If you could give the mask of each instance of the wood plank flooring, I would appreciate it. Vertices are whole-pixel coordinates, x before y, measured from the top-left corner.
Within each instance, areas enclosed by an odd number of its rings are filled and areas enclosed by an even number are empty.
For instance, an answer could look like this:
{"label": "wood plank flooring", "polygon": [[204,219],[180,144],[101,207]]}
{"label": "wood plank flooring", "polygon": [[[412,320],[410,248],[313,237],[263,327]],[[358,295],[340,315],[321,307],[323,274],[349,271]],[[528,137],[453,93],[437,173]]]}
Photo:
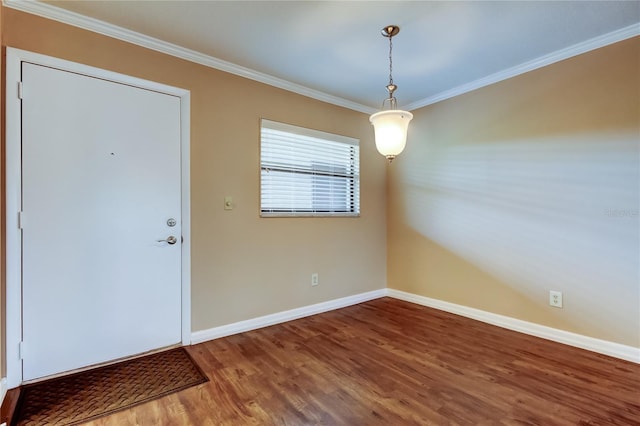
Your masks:
{"label": "wood plank flooring", "polygon": [[93,425],[571,425],[640,425],[640,365],[547,341],[398,300],[384,298],[354,306],[193,346],[187,349],[209,377],[210,382],[89,423]]}

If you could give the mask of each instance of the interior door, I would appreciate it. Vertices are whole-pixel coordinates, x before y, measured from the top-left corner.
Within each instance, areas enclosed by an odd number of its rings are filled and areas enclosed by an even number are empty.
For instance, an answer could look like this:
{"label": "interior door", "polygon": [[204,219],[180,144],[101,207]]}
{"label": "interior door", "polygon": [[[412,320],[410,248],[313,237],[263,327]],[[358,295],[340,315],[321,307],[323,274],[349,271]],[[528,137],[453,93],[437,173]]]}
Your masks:
{"label": "interior door", "polygon": [[56,69],[22,62],[22,146],[23,320],[23,380],[30,380],[181,343],[181,258],[180,101],[178,97]]}

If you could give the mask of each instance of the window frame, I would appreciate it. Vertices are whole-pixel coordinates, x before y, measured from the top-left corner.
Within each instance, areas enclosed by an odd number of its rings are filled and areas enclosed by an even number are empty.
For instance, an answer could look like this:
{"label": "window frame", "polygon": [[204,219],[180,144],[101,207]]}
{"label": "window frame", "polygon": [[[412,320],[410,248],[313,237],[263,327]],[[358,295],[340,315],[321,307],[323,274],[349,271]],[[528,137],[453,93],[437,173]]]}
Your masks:
{"label": "window frame", "polygon": [[[259,150],[260,172],[260,186],[259,215],[266,218],[273,217],[360,217],[360,178],[359,165],[360,161],[359,140],[354,138],[269,120],[262,118],[260,122],[260,146]],[[301,137],[300,143],[311,142],[310,138],[315,140],[309,147],[319,148],[324,140],[328,143],[321,149],[331,150],[331,145],[344,144],[350,147],[348,152],[351,156],[334,162],[327,162],[325,158],[321,157],[316,158],[303,156],[297,166],[292,163],[288,167],[283,162],[277,166],[265,162],[263,146],[266,142],[264,128],[273,131],[286,133],[292,137]],[[265,191],[264,184],[264,174],[274,170],[281,173],[290,173],[295,179],[295,175],[306,175],[311,176],[310,191],[302,196],[310,203],[318,202],[323,203],[323,207],[283,206],[279,208],[272,206],[268,208],[263,207]],[[327,206],[333,204],[334,190],[328,191],[332,198],[314,197],[317,193],[312,189],[321,185],[325,188],[339,183],[344,180],[346,198],[344,202],[339,200],[338,205],[344,205],[345,209],[336,210]],[[340,167],[344,162],[344,173],[336,172],[336,167]],[[341,154],[339,149],[335,149],[335,153]],[[314,181],[314,177],[319,179],[320,183]],[[312,153],[318,156],[318,151]],[[291,197],[288,202],[294,201]]]}

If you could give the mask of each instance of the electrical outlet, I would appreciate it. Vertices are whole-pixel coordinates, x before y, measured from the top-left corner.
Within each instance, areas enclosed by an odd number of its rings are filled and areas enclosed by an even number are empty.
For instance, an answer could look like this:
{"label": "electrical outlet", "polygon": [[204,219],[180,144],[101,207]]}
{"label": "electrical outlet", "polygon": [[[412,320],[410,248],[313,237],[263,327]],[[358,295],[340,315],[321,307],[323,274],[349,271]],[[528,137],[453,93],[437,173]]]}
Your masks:
{"label": "electrical outlet", "polygon": [[549,304],[554,307],[561,308],[563,307],[563,299],[562,292],[556,291],[550,291],[549,294]]}
{"label": "electrical outlet", "polygon": [[313,286],[317,286],[319,283],[319,277],[318,273],[313,273],[311,279],[311,285]]}

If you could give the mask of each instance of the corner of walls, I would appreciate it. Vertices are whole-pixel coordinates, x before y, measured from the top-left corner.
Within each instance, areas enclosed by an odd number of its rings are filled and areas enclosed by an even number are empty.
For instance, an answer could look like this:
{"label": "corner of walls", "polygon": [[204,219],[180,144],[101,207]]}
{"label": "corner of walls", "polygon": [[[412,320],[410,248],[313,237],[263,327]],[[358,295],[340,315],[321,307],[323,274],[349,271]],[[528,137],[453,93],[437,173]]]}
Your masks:
{"label": "corner of walls", "polygon": [[[633,347],[565,331],[473,308],[402,291],[390,288],[384,288],[289,310],[195,332],[191,336],[191,344],[197,344],[216,339],[294,320],[384,297],[389,297],[454,314],[510,330],[617,358],[640,364],[640,348]],[[6,393],[6,380],[4,380],[4,390]]]}

